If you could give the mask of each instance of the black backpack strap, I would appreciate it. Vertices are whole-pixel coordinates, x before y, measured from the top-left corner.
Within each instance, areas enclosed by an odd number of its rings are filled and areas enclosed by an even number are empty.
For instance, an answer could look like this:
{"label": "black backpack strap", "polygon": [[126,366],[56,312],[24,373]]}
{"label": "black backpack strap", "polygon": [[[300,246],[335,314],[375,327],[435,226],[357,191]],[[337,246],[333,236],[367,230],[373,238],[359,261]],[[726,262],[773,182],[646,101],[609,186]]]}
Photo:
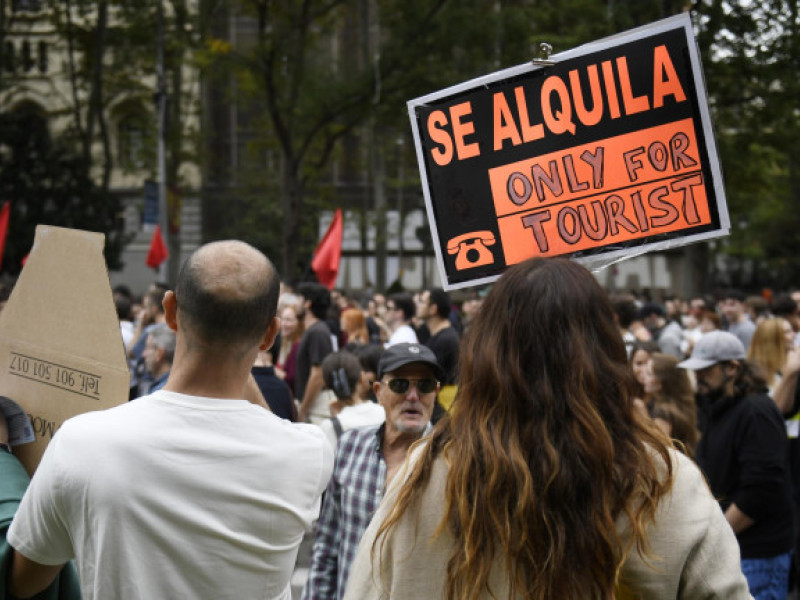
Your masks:
{"label": "black backpack strap", "polygon": [[343,429],[338,417],[332,417],[331,422],[336,434],[337,440],[340,438],[343,433]]}

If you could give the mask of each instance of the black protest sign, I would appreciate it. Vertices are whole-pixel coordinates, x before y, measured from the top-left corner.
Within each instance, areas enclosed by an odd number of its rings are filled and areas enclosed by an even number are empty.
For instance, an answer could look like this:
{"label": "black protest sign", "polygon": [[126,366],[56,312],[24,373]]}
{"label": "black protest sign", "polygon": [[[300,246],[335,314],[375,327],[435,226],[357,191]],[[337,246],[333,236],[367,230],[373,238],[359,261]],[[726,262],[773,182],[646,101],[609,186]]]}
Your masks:
{"label": "black protest sign", "polygon": [[595,263],[727,235],[729,222],[700,65],[688,13],[554,56],[552,65],[528,64],[499,72],[408,102],[432,234],[444,286],[452,289],[494,281],[508,266],[534,256],[566,256]]}

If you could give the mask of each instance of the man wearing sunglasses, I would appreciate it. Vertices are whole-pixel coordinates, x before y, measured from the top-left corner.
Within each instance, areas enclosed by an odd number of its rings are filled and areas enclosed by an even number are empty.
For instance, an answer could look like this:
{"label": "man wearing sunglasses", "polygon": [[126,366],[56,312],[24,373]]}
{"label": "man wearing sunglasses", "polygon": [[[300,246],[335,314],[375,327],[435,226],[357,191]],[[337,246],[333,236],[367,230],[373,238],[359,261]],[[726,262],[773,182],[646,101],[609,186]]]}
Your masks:
{"label": "man wearing sunglasses", "polygon": [[303,594],[303,600],[335,600],[343,598],[348,575],[359,541],[383,496],[385,489],[404,461],[410,446],[430,430],[430,419],[439,385],[444,373],[432,351],[424,345],[412,343],[398,343],[386,349],[380,359],[373,389],[379,402],[385,409],[386,419],[383,425],[346,431],[340,438],[333,474],[327,488],[314,544],[309,578]]}

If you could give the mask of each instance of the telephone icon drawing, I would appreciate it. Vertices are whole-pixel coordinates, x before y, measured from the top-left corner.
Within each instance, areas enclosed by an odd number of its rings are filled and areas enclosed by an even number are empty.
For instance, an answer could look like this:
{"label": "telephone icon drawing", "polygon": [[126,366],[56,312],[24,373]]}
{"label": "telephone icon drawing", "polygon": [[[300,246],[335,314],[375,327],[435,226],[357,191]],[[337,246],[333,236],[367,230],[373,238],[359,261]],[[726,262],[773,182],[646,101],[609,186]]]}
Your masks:
{"label": "telephone icon drawing", "polygon": [[474,267],[491,264],[494,262],[494,257],[488,246],[494,245],[496,240],[494,235],[491,231],[485,230],[463,234],[450,239],[447,244],[447,250],[448,254],[456,254],[455,266],[456,270],[462,270]]}

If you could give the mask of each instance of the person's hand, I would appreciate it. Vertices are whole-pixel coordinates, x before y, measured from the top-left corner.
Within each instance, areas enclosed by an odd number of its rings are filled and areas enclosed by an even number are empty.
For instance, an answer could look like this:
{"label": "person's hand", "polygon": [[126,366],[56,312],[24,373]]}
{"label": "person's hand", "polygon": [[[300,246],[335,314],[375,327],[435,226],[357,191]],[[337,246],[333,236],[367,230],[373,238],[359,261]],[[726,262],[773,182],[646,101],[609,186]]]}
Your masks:
{"label": "person's hand", "polygon": [[787,355],[787,359],[783,371],[784,376],[795,372],[800,371],[800,348],[796,347],[790,349]]}

